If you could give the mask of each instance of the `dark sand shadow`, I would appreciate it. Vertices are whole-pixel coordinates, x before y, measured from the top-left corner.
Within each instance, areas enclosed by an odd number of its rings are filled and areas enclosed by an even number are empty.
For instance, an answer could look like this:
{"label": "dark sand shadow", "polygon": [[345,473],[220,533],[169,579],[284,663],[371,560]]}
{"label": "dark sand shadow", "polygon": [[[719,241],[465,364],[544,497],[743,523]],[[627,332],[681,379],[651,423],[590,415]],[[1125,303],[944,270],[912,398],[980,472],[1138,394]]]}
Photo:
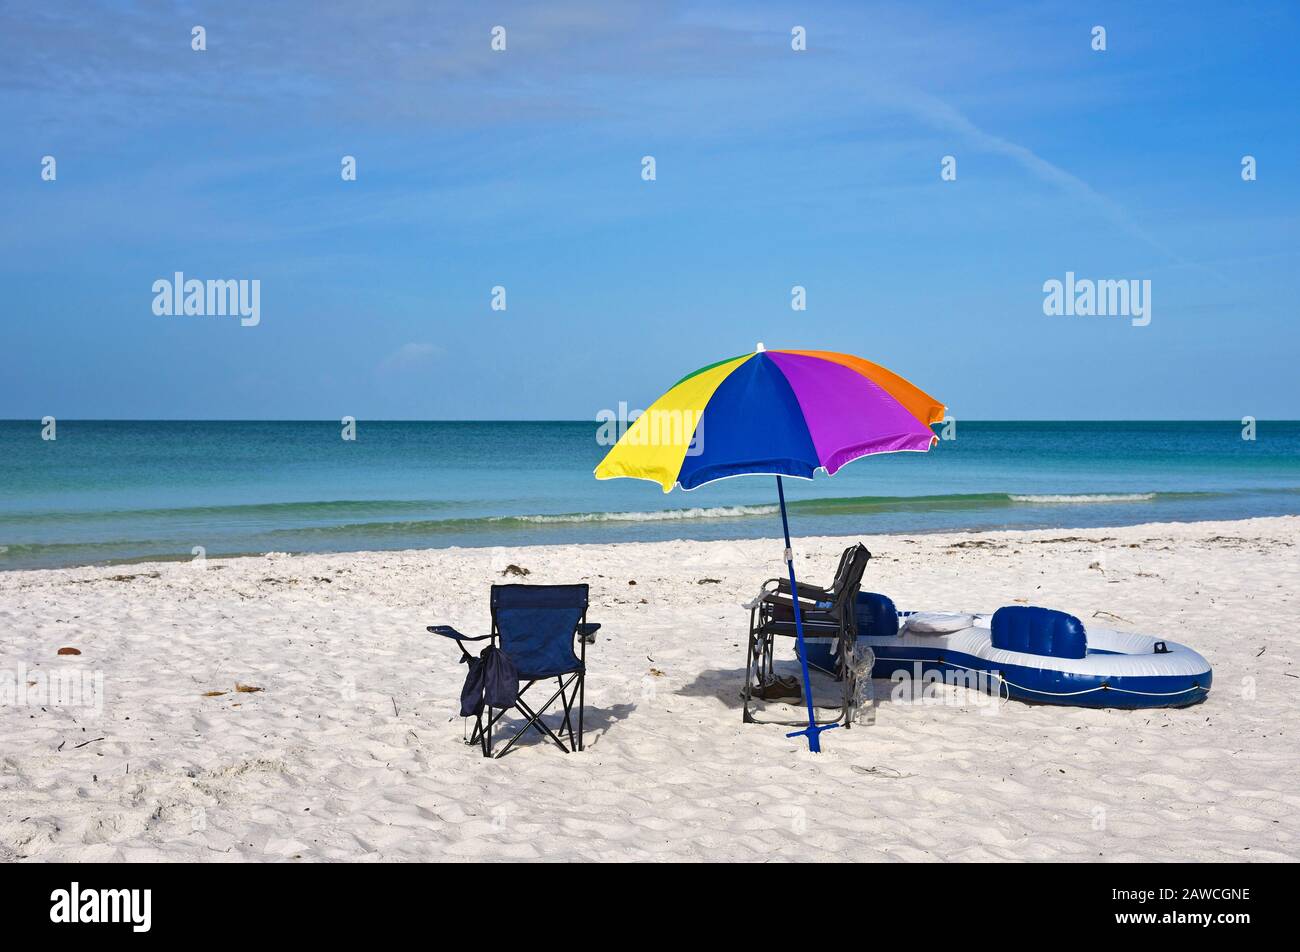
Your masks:
{"label": "dark sand shadow", "polygon": [[[746,673],[744,668],[720,669],[701,670],[692,681],[678,689],[675,693],[681,696],[715,698],[729,708],[739,710],[742,706],[742,692]],[[842,697],[842,686],[829,676],[815,669],[810,669],[814,704],[818,707],[839,707]],[[766,710],[777,711],[801,708],[802,701],[792,705],[785,702],[764,702],[755,698],[750,707],[756,711]],[[801,680],[801,670],[797,661],[776,661],[775,669],[778,676],[791,676]]]}
{"label": "dark sand shadow", "polygon": [[[620,704],[605,708],[587,706],[583,717],[584,731],[584,750],[598,745],[603,736],[618,722],[627,719],[637,707],[633,704]],[[502,717],[494,727],[493,753],[501,751],[514,735],[527,720],[516,711]],[[553,742],[535,729],[530,729],[515,744],[510,752],[540,744],[554,748]],[[562,709],[548,712],[541,721],[568,745],[569,739],[567,731],[561,732],[564,716]],[[575,709],[572,715],[575,734],[577,725]],[[555,753],[561,754],[556,747]]]}

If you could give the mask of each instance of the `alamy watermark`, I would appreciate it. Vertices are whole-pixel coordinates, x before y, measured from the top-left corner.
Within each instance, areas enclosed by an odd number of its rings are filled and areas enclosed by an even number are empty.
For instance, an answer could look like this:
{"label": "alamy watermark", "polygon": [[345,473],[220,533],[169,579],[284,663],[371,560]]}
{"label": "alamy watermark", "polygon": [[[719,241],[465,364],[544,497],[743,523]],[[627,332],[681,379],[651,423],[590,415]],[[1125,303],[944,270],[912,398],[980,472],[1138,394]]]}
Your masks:
{"label": "alamy watermark", "polygon": [[104,706],[103,671],[86,671],[73,668],[60,668],[49,671],[28,669],[26,665],[20,663],[15,669],[0,669],[0,707],[57,708],[74,708],[90,712],[94,716],[102,715]]}
{"label": "alamy watermark", "polygon": [[55,924],[102,923],[129,924],[135,933],[150,932],[152,889],[131,888],[109,889],[82,888],[78,881],[72,881],[68,889],[56,889],[50,893],[51,908],[49,914],[50,921]]}
{"label": "alamy watermark", "polygon": [[153,313],[158,316],[239,316],[241,325],[247,327],[257,326],[260,322],[260,279],[186,279],[182,272],[175,272],[173,279],[160,278],[153,283]]}
{"label": "alamy watermark", "polygon": [[1094,280],[1090,279],[1076,279],[1074,271],[1067,271],[1064,281],[1050,279],[1043,284],[1043,313],[1048,316],[1130,317],[1132,326],[1143,327],[1149,325],[1152,316],[1151,279]]}
{"label": "alamy watermark", "polygon": [[689,457],[702,455],[703,449],[702,413],[686,410],[629,410],[627,402],[620,401],[617,410],[603,409],[597,412],[595,421],[599,424],[596,434],[597,445],[612,446],[627,434],[627,444],[638,446],[686,446],[685,454]]}
{"label": "alamy watermark", "polygon": [[950,668],[942,672],[932,668],[927,670],[921,661],[916,661],[909,667],[898,667],[888,676],[892,684],[890,698],[892,703],[955,707],[974,706],[983,715],[996,716],[1001,710],[1002,680],[995,674],[981,670]]}

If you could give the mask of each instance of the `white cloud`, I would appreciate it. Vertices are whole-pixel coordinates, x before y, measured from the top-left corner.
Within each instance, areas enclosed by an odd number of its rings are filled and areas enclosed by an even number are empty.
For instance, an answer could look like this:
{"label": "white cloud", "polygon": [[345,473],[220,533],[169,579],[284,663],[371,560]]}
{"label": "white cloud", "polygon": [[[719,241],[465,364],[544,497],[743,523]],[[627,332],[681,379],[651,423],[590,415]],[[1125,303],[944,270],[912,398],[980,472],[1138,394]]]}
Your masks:
{"label": "white cloud", "polygon": [[378,369],[382,372],[400,372],[424,366],[443,353],[443,349],[433,344],[426,342],[408,342],[386,357],[380,363]]}

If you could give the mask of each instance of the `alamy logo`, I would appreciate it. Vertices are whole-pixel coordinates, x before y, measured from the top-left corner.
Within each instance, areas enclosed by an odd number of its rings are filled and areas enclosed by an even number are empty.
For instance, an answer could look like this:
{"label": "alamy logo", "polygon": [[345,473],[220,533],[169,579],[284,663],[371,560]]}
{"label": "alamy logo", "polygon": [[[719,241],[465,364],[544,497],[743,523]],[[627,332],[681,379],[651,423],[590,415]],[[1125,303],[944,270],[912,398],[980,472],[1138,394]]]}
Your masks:
{"label": "alamy logo", "polygon": [[69,889],[56,889],[51,894],[50,920],[54,923],[130,923],[134,932],[148,932],[151,927],[151,889],[81,889],[78,882],[73,881]]}
{"label": "alamy logo", "polygon": [[1043,312],[1049,316],[1077,316],[1130,317],[1133,326],[1144,327],[1151,322],[1151,280],[1106,280],[1076,279],[1074,272],[1068,271],[1064,282],[1051,278],[1042,285],[1044,295]]}
{"label": "alamy logo", "polygon": [[0,709],[9,707],[50,708],[72,708],[84,710],[92,716],[102,715],[104,707],[104,683],[103,672],[64,668],[29,670],[25,664],[20,663],[14,668],[0,669]]}
{"label": "alamy logo", "polygon": [[596,422],[600,424],[596,434],[597,444],[604,446],[613,446],[626,436],[628,445],[647,446],[685,447],[685,456],[692,457],[703,455],[703,437],[702,414],[691,410],[629,410],[626,402],[620,401],[617,411],[604,408],[596,414]]}
{"label": "alamy logo", "polygon": [[173,280],[159,279],[151,285],[154,293],[153,314],[160,316],[239,316],[241,325],[247,327],[257,326],[260,322],[260,279],[210,279],[206,281],[185,278],[182,272],[175,272]]}

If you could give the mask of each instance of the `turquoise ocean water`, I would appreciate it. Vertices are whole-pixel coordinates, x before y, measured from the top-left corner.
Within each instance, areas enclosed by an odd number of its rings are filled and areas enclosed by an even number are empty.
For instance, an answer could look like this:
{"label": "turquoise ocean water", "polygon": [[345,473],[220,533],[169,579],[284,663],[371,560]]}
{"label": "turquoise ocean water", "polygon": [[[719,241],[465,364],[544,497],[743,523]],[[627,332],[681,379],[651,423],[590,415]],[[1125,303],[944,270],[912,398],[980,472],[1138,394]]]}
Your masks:
{"label": "turquoise ocean water", "polygon": [[[596,481],[590,474],[603,454],[594,422],[358,422],[356,441],[345,441],[334,422],[189,422],[59,421],[56,440],[44,441],[37,421],[0,421],[0,569],[191,557],[195,545],[211,557],[235,554],[646,540],[770,537],[780,533],[772,478],[731,479],[685,493],[634,480]],[[794,534],[855,534],[1025,527],[1081,527],[1300,513],[1300,422],[1260,422],[1255,441],[1244,440],[1239,422],[958,423],[956,436],[928,452],[860,459],[832,478],[786,482]]]}

